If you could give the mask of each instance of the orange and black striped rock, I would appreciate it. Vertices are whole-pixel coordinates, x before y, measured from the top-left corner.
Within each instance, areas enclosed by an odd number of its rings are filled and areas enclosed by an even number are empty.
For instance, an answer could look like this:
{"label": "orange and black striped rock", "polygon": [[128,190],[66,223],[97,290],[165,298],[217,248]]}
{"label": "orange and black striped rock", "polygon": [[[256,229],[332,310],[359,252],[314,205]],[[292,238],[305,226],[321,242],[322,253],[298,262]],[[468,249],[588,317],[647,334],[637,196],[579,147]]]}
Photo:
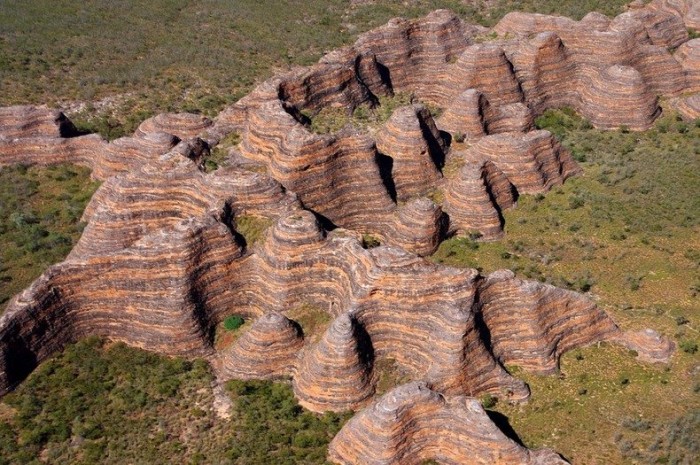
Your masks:
{"label": "orange and black striped rock", "polygon": [[[500,362],[512,362],[536,371],[552,371],[560,354],[571,348],[622,334],[612,321],[588,299],[574,293],[496,273],[484,279],[474,270],[460,270],[433,264],[393,246],[364,249],[358,235],[339,230],[326,234],[310,212],[291,209],[267,232],[265,241],[246,253],[232,229],[231,215],[237,208],[224,206],[184,219],[174,218],[146,228],[143,235],[119,248],[112,243],[82,251],[79,247],[66,261],[51,268],[26,291],[13,299],[0,320],[0,347],[3,351],[3,393],[22,379],[27,370],[67,342],[94,334],[172,355],[211,357],[223,377],[234,376],[232,353],[249,349],[248,360],[264,358],[266,334],[247,333],[228,352],[214,353],[212,330],[227,314],[236,313],[255,319],[271,311],[283,312],[307,302],[327,311],[336,320],[320,342],[301,351],[292,372],[300,401],[313,410],[340,410],[365,403],[373,391],[373,359],[391,357],[412,379],[424,379],[445,393],[476,395],[488,392],[514,401],[528,397],[527,387],[504,370]],[[286,334],[271,366],[245,369],[240,377],[272,377],[291,371],[292,349],[301,347],[298,340]],[[182,196],[181,202],[196,204],[199,200]],[[13,356],[20,347],[26,357]],[[273,194],[268,201],[278,204]],[[115,223],[114,232],[123,228]]]}
{"label": "orange and black striped rock", "polygon": [[680,63],[685,73],[686,83],[686,92],[700,92],[700,39],[693,39],[681,45],[674,54],[674,56]]}
{"label": "orange and black striped rock", "polygon": [[85,136],[66,138],[52,136],[48,137],[39,136],[26,138],[8,139],[0,138],[0,167],[16,164],[35,165],[50,165],[62,163],[71,163],[92,168],[96,157],[106,148],[107,144],[99,135],[85,135]]}
{"label": "orange and black striped rock", "polygon": [[667,12],[672,14],[681,18],[687,28],[691,29],[700,30],[700,5],[694,0],[654,0],[646,7],[654,11]]}
{"label": "orange and black striped rock", "polygon": [[432,390],[427,383],[414,382],[397,387],[357,414],[345,425],[332,441],[329,447],[329,460],[340,465],[418,465],[428,460],[434,460],[442,464],[455,465],[469,464],[498,465],[563,465],[569,463],[550,449],[529,450],[508,437],[493,423],[477,399],[463,396],[444,396]]}
{"label": "orange and black striped rock", "polygon": [[334,411],[341,412],[360,408],[370,401],[375,391],[371,369],[372,355],[371,348],[366,346],[372,343],[360,324],[350,315],[346,313],[337,317],[332,323],[319,342],[311,347],[302,355],[293,380],[293,389],[300,404],[311,411]]}
{"label": "orange and black striped rock", "polygon": [[135,132],[137,137],[151,134],[164,133],[176,136],[180,139],[188,139],[196,137],[201,137],[213,124],[212,120],[204,116],[190,113],[164,113],[157,115],[142,122]]}
{"label": "orange and black striped rock", "polygon": [[503,220],[501,211],[512,206],[519,194],[543,193],[579,171],[569,152],[558,143],[548,131],[539,130],[525,133],[507,133],[485,136],[474,143],[463,156],[466,162],[457,176],[450,180],[445,190],[445,199],[443,207],[450,219],[450,230],[463,233],[478,232],[485,238],[497,238],[502,232]]}
{"label": "orange and black striped rock", "polygon": [[619,330],[612,320],[590,300],[577,293],[537,282],[519,280],[509,269],[491,273],[480,285],[481,313],[484,323],[489,330],[494,355],[503,363],[517,365],[534,372],[545,373],[555,372],[558,368],[558,358],[564,351],[587,344],[583,341],[603,340],[617,336]]}
{"label": "orange and black striped rock", "polygon": [[700,118],[700,92],[687,97],[681,97],[672,99],[670,103],[673,108],[677,110],[683,119],[687,121],[693,121]]}
{"label": "orange and black striped rock", "polygon": [[70,137],[76,135],[77,131],[75,127],[61,111],[43,107],[27,106],[0,107],[0,140],[5,139],[31,138],[38,137],[51,138]]}
{"label": "orange and black striped rock", "polygon": [[391,158],[392,162],[392,170],[391,174],[396,191],[397,200],[404,201],[417,195],[423,194],[430,190],[442,176],[440,169],[444,166],[445,152],[445,143],[432,118],[429,111],[422,105],[402,107],[394,111],[391,117],[379,131],[376,137],[376,146],[380,153]]}
{"label": "orange and black striped rock", "polygon": [[278,312],[268,312],[253,322],[251,327],[246,331],[230,346],[221,353],[219,359],[219,375],[221,379],[278,379],[291,375],[296,364],[297,355],[303,346],[303,336],[299,326]]}
{"label": "orange and black striped rock", "polygon": [[[73,162],[92,168],[94,177],[104,181],[84,213],[87,226],[72,253],[11,300],[0,318],[0,396],[18,384],[41,362],[68,343],[93,334],[164,354],[208,358],[221,378],[267,379],[290,376],[301,404],[315,411],[366,408],[345,427],[332,444],[329,457],[341,463],[413,464],[431,458],[443,463],[564,464],[553,452],[531,452],[502,436],[471,397],[487,393],[515,401],[529,397],[528,385],[508,373],[503,364],[515,364],[535,373],[553,373],[563,352],[604,339],[635,349],[644,361],[667,361],[674,345],[655,333],[625,333],[586,296],[540,283],[521,280],[506,270],[483,276],[476,270],[451,268],[426,261],[447,234],[479,232],[487,240],[502,235],[502,210],[513,206],[520,193],[543,193],[580,171],[568,152],[546,131],[533,131],[533,119],[547,109],[570,105],[599,128],[648,129],[660,112],[658,95],[666,97],[688,118],[698,114],[697,81],[696,43],[687,41],[687,30],[697,20],[697,5],[687,0],[654,0],[649,7],[636,7],[612,20],[592,13],[579,22],[543,15],[509,14],[492,30],[466,24],[444,9],[417,20],[396,20],[360,36],[354,45],[330,53],[310,68],[297,68],[269,79],[213,120],[190,114],[161,114],[143,122],[134,135],[108,143],[97,135],[77,136],[60,112],[23,106],[0,110],[0,165]],[[399,108],[378,132],[349,126],[331,134],[313,134],[307,116],[329,107],[377,106],[382,95],[410,92],[419,100],[446,110],[436,123],[420,104]],[[202,166],[213,144],[233,131],[241,133],[240,164],[205,173]],[[333,321],[323,335],[305,338],[290,316],[301,305],[315,306]],[[407,378],[424,382],[405,385],[374,402],[380,360],[391,359]],[[253,322],[233,345],[219,352],[214,347],[215,327],[228,315],[241,314]],[[267,218],[272,224],[253,245],[236,230],[241,215]],[[362,236],[374,234],[383,245],[369,249]],[[244,170],[247,161],[264,167],[265,174]],[[493,31],[500,37],[482,44],[478,36]],[[465,150],[454,142],[459,133],[466,138]]]}
{"label": "orange and black striped rock", "polygon": [[426,197],[418,197],[398,208],[394,222],[390,227],[390,234],[384,234],[384,243],[397,246],[420,256],[429,256],[435,252],[446,234],[449,220],[440,207]]}

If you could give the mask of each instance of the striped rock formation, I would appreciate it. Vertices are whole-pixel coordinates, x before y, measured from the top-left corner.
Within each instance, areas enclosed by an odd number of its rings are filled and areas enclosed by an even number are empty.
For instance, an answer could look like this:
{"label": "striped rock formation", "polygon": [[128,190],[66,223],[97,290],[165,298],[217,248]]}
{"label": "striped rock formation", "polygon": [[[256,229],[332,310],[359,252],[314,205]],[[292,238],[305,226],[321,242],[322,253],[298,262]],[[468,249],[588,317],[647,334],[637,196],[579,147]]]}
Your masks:
{"label": "striped rock formation", "polygon": [[376,146],[378,151],[392,160],[392,170],[391,174],[395,188],[397,200],[404,201],[411,197],[426,193],[442,176],[440,170],[444,164],[445,152],[445,144],[429,112],[423,105],[402,107],[396,110],[388,121],[379,131],[376,137]]}
{"label": "striped rock formation", "polygon": [[384,234],[385,244],[397,246],[420,256],[428,256],[433,254],[437,249],[442,239],[446,234],[448,219],[439,206],[426,197],[419,197],[408,202],[397,210],[395,223],[391,226],[391,234]]}
{"label": "striped rock formation", "polygon": [[293,381],[294,392],[301,405],[314,411],[342,411],[355,410],[369,402],[375,390],[372,382],[371,360],[372,352],[369,339],[362,327],[348,313],[339,315],[332,323],[319,342],[312,347],[302,358]]}
{"label": "striped rock formation", "polygon": [[[674,57],[668,50],[682,45],[689,38],[684,22],[694,7],[672,0],[630,10],[614,19],[591,13],[579,22],[559,17],[519,13],[507,14],[491,32],[507,38],[479,44],[476,37],[487,30],[466,24],[448,11],[440,10],[418,20],[396,20],[360,36],[354,45],[329,53],[316,64],[274,77],[219,115],[213,126],[238,130],[242,133],[241,156],[264,164],[273,178],[298,195],[302,203],[338,226],[384,236],[388,229],[385,217],[397,210],[393,200],[403,202],[441,185],[441,165],[451,150],[423,112],[399,108],[382,129],[373,134],[346,128],[334,134],[311,134],[300,111],[315,113],[326,107],[347,107],[349,112],[360,105],[377,106],[380,97],[398,92],[412,93],[417,99],[443,108],[445,113],[436,121],[437,128],[470,141],[490,135],[505,133],[529,143],[534,118],[548,108],[571,106],[599,128],[648,129],[661,111],[657,96],[674,97],[692,89],[693,63],[682,51]],[[577,170],[570,159],[557,168],[565,177]],[[450,231],[462,231],[465,225],[450,225]]]}
{"label": "striped rock formation", "polygon": [[438,127],[456,136],[463,136],[467,141],[478,139],[488,134],[507,133],[507,132],[522,133],[532,130],[534,126],[533,112],[524,103],[514,103],[493,107],[482,93],[475,89],[467,89],[457,97],[446,109],[444,113],[436,122]]}
{"label": "striped rock formation", "polygon": [[551,450],[529,450],[506,436],[491,420],[477,399],[462,396],[446,397],[432,390],[424,383],[410,383],[396,388],[383,396],[375,403],[360,412],[345,425],[332,441],[329,447],[329,460],[342,465],[419,465],[431,459],[446,465],[478,464],[487,465],[561,465],[569,463]]}
{"label": "striped rock formation", "polygon": [[59,111],[27,106],[21,107],[9,107],[0,109],[0,167],[19,163],[45,165],[61,163],[71,163],[89,167],[94,179],[105,180],[120,173],[136,170],[172,150],[181,150],[183,154],[198,162],[208,155],[209,144],[196,137],[213,124],[209,119],[193,114],[163,114],[144,121],[133,137],[123,137],[108,143],[97,135],[80,136],[71,122]]}
{"label": "striped rock formation", "polygon": [[[687,115],[700,108],[694,95],[697,63],[694,42],[685,44],[698,10],[690,0],[658,0],[611,19],[592,13],[579,22],[557,17],[509,14],[492,30],[466,24],[444,9],[417,20],[396,20],[360,36],[354,45],[330,53],[312,67],[295,69],[267,81],[212,120],[193,114],[162,114],[144,121],[133,136],[108,142],[95,135],[77,136],[61,113],[26,106],[0,110],[0,167],[15,163],[78,163],[92,168],[94,177],[104,181],[85,211],[86,229],[67,260],[50,268],[26,290],[13,298],[0,318],[0,396],[13,388],[38,364],[71,341],[93,334],[169,355],[208,358],[221,379],[291,377],[295,393],[304,406],[315,411],[358,409],[372,402],[380,374],[377,362],[389,358],[410,378],[424,383],[400,387],[360,413],[333,442],[330,457],[342,463],[417,463],[430,457],[442,463],[564,463],[555,453],[527,451],[503,436],[469,397],[490,393],[516,402],[529,396],[527,384],[508,373],[503,364],[514,363],[539,374],[555,372],[562,352],[605,339],[635,349],[642,360],[666,361],[673,345],[653,333],[625,333],[585,296],[539,283],[520,280],[505,270],[484,277],[475,270],[450,268],[424,260],[447,234],[479,231],[486,239],[502,235],[502,210],[513,205],[519,194],[543,193],[579,171],[571,156],[547,131],[533,131],[533,119],[547,109],[570,105],[600,128],[648,129],[660,112],[657,95],[670,98]],[[398,108],[380,131],[347,127],[333,134],[312,134],[307,116],[328,107],[375,107],[383,96],[411,92],[417,99],[446,110],[436,123],[423,105]],[[241,134],[235,157],[265,167],[264,175],[237,166],[206,173],[201,168],[212,146],[233,131]],[[254,322],[229,348],[218,352],[213,344],[215,327],[229,314],[241,314]],[[325,310],[332,322],[323,335],[303,335],[290,315],[303,304]],[[249,246],[235,227],[241,214],[274,220],[261,241]],[[361,237],[366,232],[377,236],[384,245],[366,250]],[[502,39],[478,44],[477,35],[495,31]],[[442,206],[425,198],[437,189],[445,193]],[[466,136],[469,147],[454,151],[456,135]],[[454,159],[464,167],[443,173],[444,162]]]}
{"label": "striped rock formation", "polygon": [[[374,390],[373,360],[388,356],[414,379],[423,379],[442,392],[452,395],[490,393],[516,401],[528,397],[527,386],[507,373],[500,362],[516,362],[534,371],[552,371],[563,351],[599,340],[618,340],[624,335],[607,316],[583,296],[549,286],[522,281],[501,272],[484,278],[473,270],[460,270],[432,264],[400,249],[386,246],[365,250],[358,236],[341,230],[325,233],[310,212],[291,209],[268,231],[266,240],[246,253],[232,230],[231,216],[236,208],[223,206],[186,219],[168,221],[118,250],[113,244],[82,252],[78,248],[67,261],[51,268],[26,291],[12,300],[0,321],[1,372],[0,391],[5,392],[18,382],[34,365],[67,342],[92,333],[171,355],[210,357],[222,377],[281,377],[292,371],[296,393],[304,406],[315,411],[355,409],[369,400]],[[214,352],[212,329],[230,312],[256,319],[270,312],[283,313],[306,302],[327,310],[336,319],[319,343],[299,351],[292,369],[292,352],[302,346],[284,318],[273,315],[254,325],[227,352]],[[251,362],[238,364],[238,360],[260,360],[258,368]],[[279,340],[278,348],[265,342]]]}
{"label": "striped rock formation", "polygon": [[38,136],[14,139],[6,139],[0,138],[0,167],[17,164],[36,165],[48,165],[62,163],[71,163],[92,168],[95,155],[103,151],[107,144],[99,135],[89,135],[78,137],[63,138],[51,136]]}
{"label": "striped rock formation", "polygon": [[684,120],[688,121],[692,121],[700,118],[700,93],[699,93],[686,97],[675,98],[670,102],[673,108],[677,110]]}
{"label": "striped rock formation", "polygon": [[477,232],[487,239],[497,238],[502,234],[504,221],[501,213],[502,209],[512,206],[517,198],[517,192],[504,174],[492,162],[483,161],[468,161],[460,170],[459,174],[449,183],[445,192],[444,208],[448,212],[450,219],[450,227],[453,232],[460,233]]}
{"label": "striped rock formation", "polygon": [[480,310],[484,323],[489,329],[491,346],[494,354],[501,362],[520,366],[530,371],[541,373],[554,373],[558,368],[558,358],[562,353],[596,338],[601,334],[616,333],[615,325],[605,312],[596,307],[594,303],[573,292],[554,288],[548,285],[537,282],[519,280],[510,270],[501,270],[488,275],[479,289],[482,302]]}
{"label": "striped rock formation", "polygon": [[700,92],[700,39],[693,39],[681,45],[674,54],[674,56],[681,66],[685,73],[686,79],[686,92]]}
{"label": "striped rock formation", "polygon": [[68,137],[76,135],[77,131],[75,127],[66,117],[62,112],[46,108],[29,106],[14,106],[0,108],[0,139],[11,139],[37,137],[57,138],[62,137]]}
{"label": "striped rock formation", "polygon": [[165,114],[159,114],[142,122],[136,131],[136,135],[140,136],[158,133],[164,133],[173,135],[181,139],[187,139],[202,136],[205,131],[213,125],[213,122],[208,118],[201,115],[186,113],[169,113]]}
{"label": "striped rock formation", "polygon": [[297,355],[303,346],[303,336],[298,325],[277,312],[268,312],[256,320],[249,329],[243,334],[229,347],[221,353],[218,370],[225,378],[248,379],[271,379],[280,378],[291,375],[296,362]]}
{"label": "striped rock formation", "polygon": [[653,0],[647,7],[653,11],[659,11],[666,12],[681,17],[686,26],[686,27],[698,30],[700,29],[700,6],[695,0]]}
{"label": "striped rock formation", "polygon": [[615,341],[635,351],[639,354],[639,359],[651,363],[668,363],[675,348],[673,341],[666,339],[654,330],[648,329],[634,332],[627,332],[619,336]]}
{"label": "striped rock formation", "polygon": [[191,160],[177,152],[171,152],[157,161],[132,172],[110,178],[101,185],[86,208],[82,218],[87,224],[80,239],[68,258],[102,254],[127,247],[147,235],[175,225],[184,220],[209,214],[221,214],[228,218],[243,215],[250,215],[262,217],[275,217],[292,208],[299,208],[295,197],[285,192],[278,183],[263,175],[234,168],[219,170],[209,175],[201,172]]}
{"label": "striped rock formation", "polygon": [[480,139],[462,155],[467,162],[460,170],[457,176],[450,180],[446,188],[443,208],[450,218],[450,230],[457,232],[479,232],[484,238],[496,238],[502,233],[503,219],[500,211],[513,205],[519,194],[532,194],[545,192],[553,186],[563,183],[565,179],[580,171],[567,150],[563,148],[549,132],[540,130],[523,133],[508,133],[485,136]]}

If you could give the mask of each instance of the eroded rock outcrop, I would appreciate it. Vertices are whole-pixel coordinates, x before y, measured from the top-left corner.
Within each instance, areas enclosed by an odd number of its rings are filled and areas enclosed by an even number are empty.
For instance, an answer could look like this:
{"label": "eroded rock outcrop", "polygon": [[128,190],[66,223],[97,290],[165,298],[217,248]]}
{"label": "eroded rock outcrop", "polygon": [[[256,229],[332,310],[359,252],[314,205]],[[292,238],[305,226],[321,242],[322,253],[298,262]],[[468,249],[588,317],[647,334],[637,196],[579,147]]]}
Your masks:
{"label": "eroded rock outcrop", "polygon": [[[696,43],[687,41],[686,26],[694,27],[697,7],[686,0],[657,0],[612,19],[592,13],[579,22],[543,15],[509,14],[491,31],[467,24],[443,9],[418,20],[397,19],[363,35],[353,45],[328,54],[313,67],[298,68],[268,80],[213,120],[192,114],[162,114],[144,121],[134,135],[108,142],[96,135],[78,136],[61,112],[23,106],[0,110],[0,166],[16,163],[78,163],[92,168],[94,177],[104,181],[83,215],[88,226],[67,260],[50,268],[26,290],[12,299],[0,320],[0,396],[14,387],[38,364],[67,343],[93,334],[164,354],[208,358],[221,380],[291,378],[295,393],[304,407],[316,411],[357,409],[372,404],[355,417],[332,443],[330,457],[341,463],[413,464],[431,458],[443,463],[566,463],[552,451],[529,451],[504,436],[471,397],[488,393],[516,402],[529,396],[529,388],[503,367],[511,362],[537,374],[555,372],[562,352],[604,339],[631,347],[646,361],[667,361],[673,344],[656,333],[625,333],[587,297],[500,271],[489,275],[433,264],[421,257],[432,254],[446,234],[477,232],[489,240],[502,235],[503,209],[513,206],[520,194],[543,193],[580,171],[568,152],[546,131],[533,130],[533,119],[548,108],[571,106],[600,128],[648,129],[660,112],[658,95],[669,98],[686,118],[697,114],[697,73]],[[401,107],[375,128],[351,124],[332,134],[314,134],[308,119],[329,107],[372,109],[397,93],[413,93],[412,104]],[[232,152],[240,163],[207,174],[202,168],[212,145],[235,130],[242,141]],[[391,359],[408,378],[422,381],[400,387],[373,404],[378,376],[377,360]],[[253,322],[229,348],[215,350],[214,329],[229,314],[243,315]],[[332,323],[317,334],[303,334],[291,311],[305,304],[322,310]],[[273,223],[256,243],[248,244],[235,227],[241,214],[262,217]],[[373,234],[383,245],[367,249],[362,234]],[[496,32],[493,42],[477,44],[477,34]],[[417,100],[445,110],[438,118]],[[266,174],[247,171],[244,162],[256,163]]]}
{"label": "eroded rock outcrop", "polygon": [[427,192],[442,176],[440,170],[444,164],[445,154],[445,144],[428,110],[423,106],[406,106],[396,110],[388,121],[379,131],[376,137],[376,146],[380,153],[391,158],[392,162],[391,176],[396,192],[397,200],[404,201],[411,197]]}
{"label": "eroded rock outcrop", "polygon": [[31,106],[13,106],[0,108],[0,139],[10,139],[40,137],[52,138],[69,137],[77,134],[76,128],[63,113],[58,110]]}
{"label": "eroded rock outcrop", "polygon": [[291,375],[299,352],[303,346],[303,336],[298,325],[278,312],[268,312],[256,320],[251,327],[220,355],[220,371],[225,378],[248,379],[271,379],[280,378]]}
{"label": "eroded rock outcrop", "polygon": [[303,357],[297,369],[297,374],[294,378],[293,385],[294,391],[301,405],[316,411],[342,411],[355,410],[367,403],[374,393],[374,386],[372,382],[371,361],[372,355],[369,338],[356,320],[348,314],[341,314],[334,321],[318,343],[311,347]]}
{"label": "eroded rock outcrop", "polygon": [[486,238],[495,238],[501,234],[503,223],[501,211],[512,206],[519,194],[532,194],[545,192],[553,186],[562,184],[565,179],[579,172],[579,168],[573,160],[569,152],[558,143],[548,131],[533,131],[526,133],[508,133],[485,136],[474,143],[462,157],[466,162],[457,175],[448,184],[445,190],[444,209],[450,217],[450,229],[459,232],[478,232]]}
{"label": "eroded rock outcrop", "polygon": [[159,114],[142,122],[136,132],[136,136],[143,136],[153,134],[164,133],[173,135],[181,139],[186,139],[203,136],[205,131],[213,125],[213,121],[204,116],[190,113],[166,113],[164,114]]}
{"label": "eroded rock outcrop", "polygon": [[435,460],[442,464],[453,465],[471,464],[508,465],[564,465],[568,463],[553,451],[547,449],[532,451],[510,439],[493,423],[477,399],[462,396],[446,397],[432,390],[425,383],[411,383],[396,388],[383,396],[375,403],[360,412],[348,422],[329,445],[329,458],[338,464],[347,465],[365,464],[370,465],[418,465],[427,460]]}

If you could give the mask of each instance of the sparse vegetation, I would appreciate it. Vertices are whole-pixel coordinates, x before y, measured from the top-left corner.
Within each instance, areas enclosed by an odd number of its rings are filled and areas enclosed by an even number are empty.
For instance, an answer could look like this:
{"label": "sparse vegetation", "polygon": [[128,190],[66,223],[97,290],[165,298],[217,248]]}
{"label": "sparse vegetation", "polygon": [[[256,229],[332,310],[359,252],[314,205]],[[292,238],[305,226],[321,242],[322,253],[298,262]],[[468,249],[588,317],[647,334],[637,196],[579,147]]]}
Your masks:
{"label": "sparse vegetation", "polygon": [[376,391],[378,395],[384,394],[393,387],[409,382],[412,380],[408,373],[401,369],[401,368],[393,358],[387,357],[380,357],[374,361],[373,371],[377,379]]}
{"label": "sparse vegetation", "polygon": [[4,309],[8,300],[27,286],[52,264],[62,261],[68,254],[82,231],[83,225],[80,220],[84,208],[98,186],[96,182],[90,181],[88,169],[67,165],[59,165],[48,167],[30,167],[20,165],[0,169],[0,314]]}
{"label": "sparse vegetation", "polygon": [[284,313],[287,317],[297,322],[301,327],[303,331],[305,339],[313,341],[321,337],[331,323],[332,319],[331,315],[326,311],[314,305],[307,303],[294,308]]}
{"label": "sparse vegetation", "polygon": [[264,233],[272,224],[271,219],[250,215],[241,215],[235,218],[235,228],[238,233],[242,235],[245,240],[248,247],[252,246],[264,237]]}
{"label": "sparse vegetation", "polygon": [[369,234],[364,234],[362,238],[362,244],[365,249],[369,249],[372,248],[377,247],[381,244],[380,240],[376,236]]}
{"label": "sparse vegetation", "polygon": [[[338,107],[326,107],[315,113],[303,112],[304,117],[308,120],[308,126],[311,131],[320,134],[327,134],[336,132],[347,126],[371,131],[377,129],[388,120],[397,108],[415,103],[421,103],[410,93],[398,93],[392,96],[380,96],[376,105],[372,107],[368,104],[359,105],[351,114],[346,108]],[[441,111],[438,107],[426,105],[432,116],[437,117]]]}
{"label": "sparse vegetation", "polygon": [[[540,377],[518,372],[530,385],[533,397],[527,405],[514,406],[501,402],[494,408],[508,417],[512,425],[528,447],[551,447],[578,463],[692,463],[687,457],[698,457],[697,443],[673,439],[692,436],[691,420],[700,407],[691,378],[692,367],[697,363],[698,333],[692,322],[698,319],[697,297],[692,297],[693,284],[700,282],[699,235],[690,233],[700,226],[700,204],[696,190],[700,182],[700,133],[696,125],[687,125],[668,113],[648,132],[597,131],[570,110],[551,110],[537,120],[538,125],[559,135],[564,145],[576,155],[585,172],[543,196],[521,196],[515,209],[505,210],[506,234],[504,241],[475,243],[469,238],[453,238],[444,242],[432,260],[455,266],[469,266],[489,272],[508,267],[522,277],[539,280],[583,292],[592,292],[602,307],[625,329],[653,328],[675,339],[680,349],[668,368],[640,364],[629,351],[605,344],[578,350],[563,357],[560,377]],[[631,416],[652,425],[634,432],[621,426],[620,421]]]}
{"label": "sparse vegetation", "polygon": [[234,132],[224,138],[212,149],[210,154],[205,161],[204,166],[206,172],[212,172],[216,170],[220,167],[226,166],[228,162],[228,153],[230,149],[237,146],[240,142],[240,134]]}
{"label": "sparse vegetation", "polygon": [[233,381],[227,387],[233,401],[233,416],[229,421],[216,418],[212,407],[211,374],[206,362],[163,357],[117,344],[107,345],[94,337],[69,347],[61,354],[45,363],[15,392],[3,399],[0,411],[0,464],[39,463],[38,457],[49,463],[94,464],[148,463],[153,464],[187,463],[260,464],[324,464],[327,443],[348,418],[348,414],[315,415],[302,410],[294,399],[290,385],[283,383]]}
{"label": "sparse vegetation", "polygon": [[482,406],[486,409],[490,409],[494,408],[497,404],[498,402],[498,398],[490,394],[485,394],[487,395],[482,396],[481,400]]}

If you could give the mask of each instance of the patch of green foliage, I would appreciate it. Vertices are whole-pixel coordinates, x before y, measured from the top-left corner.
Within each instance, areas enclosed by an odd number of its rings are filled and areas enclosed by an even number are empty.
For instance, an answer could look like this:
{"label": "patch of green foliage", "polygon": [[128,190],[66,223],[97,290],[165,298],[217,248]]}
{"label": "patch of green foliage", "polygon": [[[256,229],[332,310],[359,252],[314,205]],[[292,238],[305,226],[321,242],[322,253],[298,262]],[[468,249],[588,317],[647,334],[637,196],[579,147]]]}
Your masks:
{"label": "patch of green foliage", "polygon": [[[387,121],[397,108],[415,103],[419,103],[411,93],[397,93],[392,96],[379,96],[377,104],[373,107],[366,103],[358,106],[351,114],[347,109],[339,107],[326,107],[315,113],[303,113],[310,121],[309,130],[319,134],[327,134],[336,132],[347,126],[351,126],[357,129],[376,129]],[[433,110],[437,113],[437,109]]]}
{"label": "patch of green foliage", "polygon": [[245,321],[241,316],[235,315],[231,315],[224,319],[224,323],[223,325],[225,330],[232,331],[236,330],[243,325]]}
{"label": "patch of green foliage", "polygon": [[202,360],[189,361],[179,358],[168,358],[118,344],[107,345],[95,337],[66,347],[64,352],[41,365],[18,389],[0,402],[0,465],[41,463],[102,464],[143,463],[156,464],[185,463],[215,463],[240,465],[277,464],[324,464],[328,443],[351,415],[347,414],[315,415],[302,409],[296,402],[290,385],[286,383],[232,381],[227,386],[233,401],[232,418],[227,421],[214,417],[210,367]]}
{"label": "patch of green foliage", "polygon": [[486,409],[491,409],[495,407],[498,402],[498,398],[490,394],[487,394],[483,396],[482,395],[481,400],[482,406]]}
{"label": "patch of green foliage", "polygon": [[305,340],[309,341],[313,341],[320,338],[332,321],[331,315],[327,312],[315,305],[305,303],[291,309],[285,313],[286,316],[299,324],[302,328]]}
{"label": "patch of green foliage", "polygon": [[302,409],[295,400],[289,384],[257,381],[231,381],[226,385],[234,400],[240,432],[227,450],[227,458],[237,464],[248,465],[273,463],[284,465],[309,464],[325,464],[327,444],[350,417],[351,413],[340,414],[328,413],[318,416]]}
{"label": "patch of green foliage", "polygon": [[376,391],[377,395],[381,395],[395,387],[412,381],[411,376],[400,366],[396,360],[390,357],[380,356],[374,360],[373,370],[374,374],[377,378]]}
{"label": "patch of green foliage", "polygon": [[12,413],[0,421],[0,464],[18,464],[41,463],[40,457],[51,463],[97,464],[142,463],[173,463],[168,460],[183,455],[188,447],[197,449],[197,443],[186,446],[187,428],[203,429],[209,420],[197,415],[198,403],[204,400],[197,390],[207,387],[212,378],[207,364],[202,361],[189,362],[182,359],[163,357],[117,344],[106,346],[95,337],[67,347],[62,354],[43,363],[17,390],[3,399],[1,406],[10,408]]}
{"label": "patch of green foliage", "polygon": [[231,148],[237,146],[240,142],[240,134],[234,132],[228,135],[224,138],[212,149],[210,154],[204,162],[204,167],[206,172],[211,172],[216,170],[220,167],[226,166],[228,162],[228,153]]}
{"label": "patch of green foliage", "polygon": [[262,239],[266,230],[272,225],[271,219],[250,215],[240,215],[235,218],[235,228],[237,232],[243,236],[248,247],[249,247],[256,243]]}
{"label": "patch of green foliage", "polygon": [[19,165],[0,169],[0,310],[11,297],[26,287],[49,266],[63,260],[68,254],[82,232],[83,225],[80,221],[82,212],[98,185],[89,179],[89,171],[85,168],[68,165],[59,165],[48,167],[30,167]]}
{"label": "patch of green foliage", "polygon": [[363,248],[368,249],[377,247],[381,245],[381,241],[376,236],[369,234],[363,234],[362,239],[362,244]]}

